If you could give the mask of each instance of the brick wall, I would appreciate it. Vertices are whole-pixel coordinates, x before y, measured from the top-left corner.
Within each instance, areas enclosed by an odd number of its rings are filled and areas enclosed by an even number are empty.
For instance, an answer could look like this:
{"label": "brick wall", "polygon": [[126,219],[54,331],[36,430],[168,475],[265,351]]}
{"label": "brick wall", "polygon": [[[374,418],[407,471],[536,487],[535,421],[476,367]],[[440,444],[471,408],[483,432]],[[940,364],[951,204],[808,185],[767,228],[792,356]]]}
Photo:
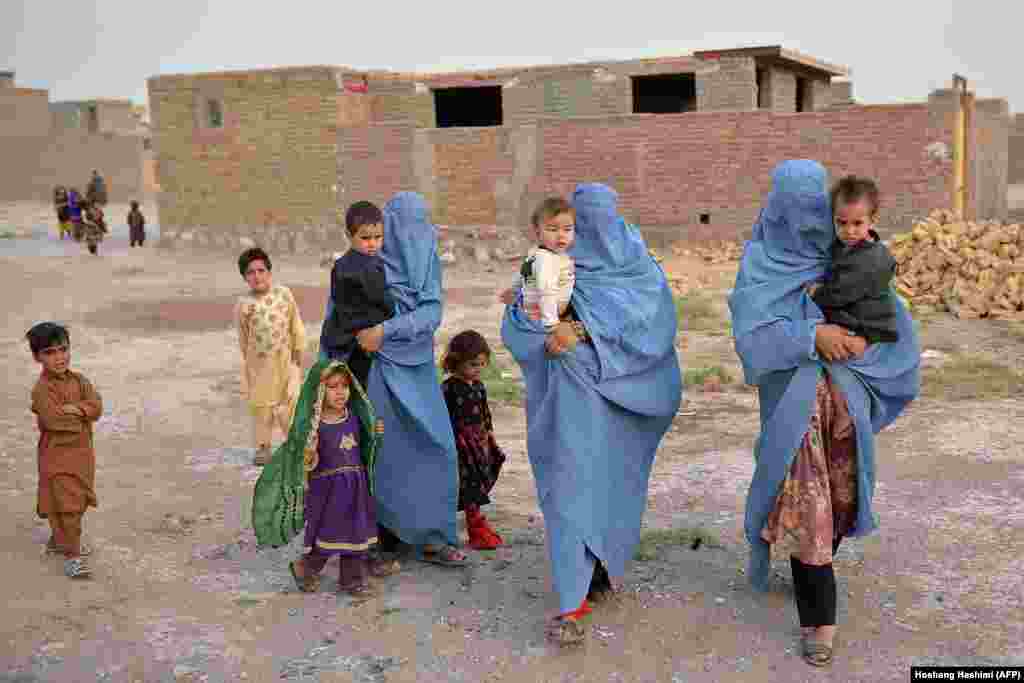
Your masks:
{"label": "brick wall", "polygon": [[[338,171],[338,103],[340,71],[329,66],[247,72],[231,72],[199,76],[162,76],[148,80],[158,178],[161,186],[158,201],[162,233],[174,241],[182,231],[195,245],[234,247],[243,239],[255,239],[274,248],[296,248],[296,242],[311,238],[321,241],[336,219]],[[219,102],[223,113],[223,126],[212,127],[207,113],[210,99]]]}
{"label": "brick wall", "polygon": [[1009,135],[1009,142],[1008,161],[1009,165],[1008,180],[1009,184],[1024,184],[1024,114],[1019,113],[1015,115]]}
{"label": "brick wall", "polygon": [[355,201],[366,200],[376,202],[380,207],[396,192],[406,190],[416,191],[420,189],[417,179],[414,158],[416,128],[412,123],[406,123],[368,126],[338,129],[338,208],[342,210]]}
{"label": "brick wall", "polygon": [[132,109],[131,101],[119,102],[100,101],[96,103],[99,128],[99,132],[110,132],[120,134],[135,134],[138,129],[138,123]]}
{"label": "brick wall", "polygon": [[84,193],[93,169],[99,169],[107,182],[110,201],[120,202],[138,198],[142,192],[142,138],[104,134],[91,134],[82,130],[66,129],[44,136],[2,138],[3,161],[0,165],[0,200],[51,200],[54,186],[60,184],[75,186]]}
{"label": "brick wall", "polygon": [[445,129],[429,131],[426,137],[433,150],[433,213],[436,222],[476,225],[497,223],[499,198],[498,185],[505,182],[514,175],[516,156],[509,143],[513,128],[487,128]]}
{"label": "brick wall", "polygon": [[796,75],[791,71],[772,67],[769,71],[771,86],[771,111],[779,113],[796,113]]}
{"label": "brick wall", "polygon": [[1011,120],[1009,115],[1008,104],[1004,99],[990,100],[976,100],[971,115],[970,141],[969,172],[972,178],[971,193],[972,216],[1002,220],[1007,219],[1007,190],[1009,133]]}
{"label": "brick wall", "polygon": [[[11,137],[34,136],[46,136],[50,133],[51,121],[49,110],[48,92],[44,90],[13,88],[2,88],[0,92],[0,137],[5,139]],[[8,165],[6,154],[2,165]]]}
{"label": "brick wall", "polygon": [[808,86],[810,92],[809,99],[809,106],[807,111],[815,111],[830,108],[832,101],[832,90],[830,81],[822,79],[809,79]]}
{"label": "brick wall", "polygon": [[833,81],[830,85],[829,106],[835,107],[852,105],[854,101],[853,92],[853,83],[849,81]]}
{"label": "brick wall", "polygon": [[757,110],[757,88],[755,59],[747,57],[721,57],[708,61],[707,65],[697,73],[698,111],[716,111],[720,110],[743,111]]}
{"label": "brick wall", "polygon": [[433,94],[423,83],[417,88],[417,81],[390,79],[375,79],[371,78],[368,85],[371,102],[371,121],[375,123],[393,123],[415,121],[420,127],[432,127],[436,125],[436,119]]}
{"label": "brick wall", "polygon": [[[608,182],[620,192],[624,213],[659,240],[736,237],[747,232],[769,187],[771,168],[785,158],[818,158],[834,177],[850,172],[877,177],[885,194],[881,228],[903,227],[932,208],[950,205],[951,159],[936,157],[927,150],[934,142],[951,143],[952,120],[941,99],[933,103],[864,107],[787,115],[764,112],[720,112],[671,115],[627,115],[571,120],[543,119],[535,126],[417,131],[372,127],[347,132],[352,158],[342,175],[347,189],[360,188],[352,197],[384,201],[397,190],[416,189],[432,197],[435,221],[456,225],[523,225],[536,202],[549,193],[569,194],[578,181]],[[416,154],[432,158],[434,179],[401,170],[417,165],[405,140],[421,141]],[[701,225],[701,214],[708,214],[709,224]]]}

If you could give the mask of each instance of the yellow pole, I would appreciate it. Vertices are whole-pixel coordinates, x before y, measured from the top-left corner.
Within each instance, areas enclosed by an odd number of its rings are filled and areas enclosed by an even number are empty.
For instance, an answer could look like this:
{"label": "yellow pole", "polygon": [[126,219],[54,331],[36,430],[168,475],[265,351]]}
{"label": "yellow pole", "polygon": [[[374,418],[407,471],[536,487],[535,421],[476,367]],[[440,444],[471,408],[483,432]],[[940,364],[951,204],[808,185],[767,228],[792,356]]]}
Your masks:
{"label": "yellow pole", "polygon": [[966,147],[966,134],[964,100],[964,95],[966,91],[966,80],[962,77],[954,74],[953,79],[954,89],[957,93],[958,102],[954,140],[954,212],[959,220],[963,220],[965,211],[964,192],[966,185],[965,151]]}

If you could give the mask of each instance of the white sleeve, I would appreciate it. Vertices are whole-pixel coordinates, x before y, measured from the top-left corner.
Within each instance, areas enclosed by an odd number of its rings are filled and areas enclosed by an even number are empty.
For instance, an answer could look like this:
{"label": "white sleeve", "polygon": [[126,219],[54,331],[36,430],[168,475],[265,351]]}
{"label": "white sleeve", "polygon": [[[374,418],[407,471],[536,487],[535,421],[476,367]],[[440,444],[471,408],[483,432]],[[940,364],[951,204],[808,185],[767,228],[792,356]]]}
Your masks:
{"label": "white sleeve", "polygon": [[555,255],[544,252],[539,252],[533,265],[537,283],[537,287],[540,298],[541,320],[546,328],[551,328],[558,324],[559,320],[558,310],[559,288],[559,278],[561,265],[559,260]]}

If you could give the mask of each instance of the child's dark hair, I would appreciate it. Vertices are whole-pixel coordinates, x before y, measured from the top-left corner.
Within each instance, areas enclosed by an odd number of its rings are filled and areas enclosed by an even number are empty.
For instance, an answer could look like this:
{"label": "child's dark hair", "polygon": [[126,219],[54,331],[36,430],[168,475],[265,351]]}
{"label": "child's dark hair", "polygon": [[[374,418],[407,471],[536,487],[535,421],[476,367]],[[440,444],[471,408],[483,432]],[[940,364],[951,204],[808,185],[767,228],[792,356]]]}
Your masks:
{"label": "child's dark hair", "polygon": [[321,376],[321,382],[326,383],[326,381],[335,376],[339,376],[344,380],[344,384],[348,386],[352,386],[354,382],[354,378],[351,373],[351,369],[347,369],[347,366],[338,366],[324,370]]}
{"label": "child's dark hair", "polygon": [[840,203],[845,204],[855,203],[864,200],[870,205],[872,216],[878,212],[880,204],[880,194],[879,189],[875,181],[869,178],[852,175],[847,175],[836,182],[831,189],[830,196],[833,214],[838,208]]}
{"label": "child's dark hair", "polygon": [[383,215],[380,209],[374,203],[367,201],[359,201],[352,204],[347,211],[345,216],[346,230],[350,236],[354,236],[362,226],[383,223]]}
{"label": "child's dark hair", "polygon": [[65,327],[57,323],[51,322],[43,322],[35,325],[29,329],[25,336],[34,355],[49,347],[70,344],[70,339],[68,331]]}
{"label": "child's dark hair", "polygon": [[130,207],[134,210],[139,208],[139,202],[136,200],[132,200],[130,203]]}
{"label": "child's dark hair", "polygon": [[561,197],[548,197],[541,202],[534,211],[531,217],[531,223],[533,227],[539,228],[542,223],[564,213],[575,214],[574,208],[568,201]]}
{"label": "child's dark hair", "polygon": [[466,330],[456,335],[449,341],[448,348],[443,360],[443,369],[447,374],[455,373],[463,363],[484,354],[490,359],[491,351],[484,337],[474,330]]}
{"label": "child's dark hair", "polygon": [[253,261],[262,260],[265,264],[268,271],[272,271],[272,263],[267,253],[262,249],[258,247],[254,247],[248,249],[241,254],[238,261],[239,271],[244,278],[247,271]]}

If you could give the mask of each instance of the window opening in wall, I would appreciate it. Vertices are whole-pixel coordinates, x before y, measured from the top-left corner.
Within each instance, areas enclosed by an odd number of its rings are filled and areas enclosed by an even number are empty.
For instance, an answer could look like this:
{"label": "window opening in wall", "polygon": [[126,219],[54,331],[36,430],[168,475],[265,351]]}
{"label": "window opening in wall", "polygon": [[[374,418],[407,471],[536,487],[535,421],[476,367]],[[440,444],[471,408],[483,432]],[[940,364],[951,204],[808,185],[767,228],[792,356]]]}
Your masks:
{"label": "window opening in wall", "polygon": [[503,125],[502,101],[502,86],[480,86],[478,87],[465,87],[439,88],[434,90],[434,98],[436,117],[437,128],[454,127],[478,127]]}
{"label": "window opening in wall", "polygon": [[632,84],[633,113],[678,113],[697,111],[697,91],[695,73],[676,73],[645,76],[633,76]]}
{"label": "window opening in wall", "polygon": [[710,224],[710,213],[701,213],[699,217],[700,224],[705,225]]}
{"label": "window opening in wall", "polygon": [[757,105],[759,109],[771,109],[770,95],[769,90],[769,78],[767,70],[762,68],[756,68],[756,75],[757,97]]}
{"label": "window opening in wall", "polygon": [[99,127],[97,107],[91,104],[88,108],[88,130],[91,132],[97,132]]}
{"label": "window opening in wall", "polygon": [[221,102],[217,99],[211,98],[206,100],[206,121],[208,126],[212,128],[219,128],[223,127],[223,110]]}
{"label": "window opening in wall", "polygon": [[806,79],[799,77],[796,78],[795,101],[795,112],[801,112],[805,111],[805,100],[807,89],[807,84]]}
{"label": "window opening in wall", "polygon": [[151,139],[149,138],[143,138],[143,149],[149,151],[147,150],[151,150],[152,146]]}

